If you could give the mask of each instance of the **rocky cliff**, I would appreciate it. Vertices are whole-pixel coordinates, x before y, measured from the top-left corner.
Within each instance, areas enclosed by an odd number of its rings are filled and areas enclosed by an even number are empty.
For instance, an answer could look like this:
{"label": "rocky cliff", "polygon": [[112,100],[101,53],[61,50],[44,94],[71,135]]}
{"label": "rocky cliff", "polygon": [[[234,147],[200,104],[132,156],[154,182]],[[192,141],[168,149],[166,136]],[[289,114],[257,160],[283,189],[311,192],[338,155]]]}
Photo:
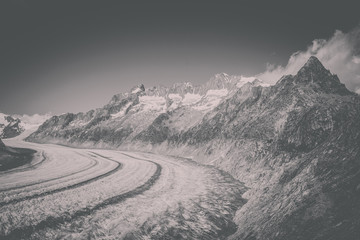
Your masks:
{"label": "rocky cliff", "polygon": [[218,75],[202,86],[195,87],[188,83],[175,85],[171,88],[160,87],[149,89],[139,86],[128,93],[114,96],[109,104],[100,109],[84,113],[55,116],[44,123],[36,132],[29,136],[28,141],[61,143],[66,145],[116,148],[158,152],[189,157],[200,162],[213,165],[230,173],[250,187],[244,196],[249,201],[238,211],[235,219],[238,225],[238,231],[233,235],[233,239],[355,239],[360,233],[360,127],[360,97],[346,89],[336,76],[329,72],[314,56],[294,75],[283,76],[274,86],[266,86],[257,80],[245,84],[241,79],[222,74]]}

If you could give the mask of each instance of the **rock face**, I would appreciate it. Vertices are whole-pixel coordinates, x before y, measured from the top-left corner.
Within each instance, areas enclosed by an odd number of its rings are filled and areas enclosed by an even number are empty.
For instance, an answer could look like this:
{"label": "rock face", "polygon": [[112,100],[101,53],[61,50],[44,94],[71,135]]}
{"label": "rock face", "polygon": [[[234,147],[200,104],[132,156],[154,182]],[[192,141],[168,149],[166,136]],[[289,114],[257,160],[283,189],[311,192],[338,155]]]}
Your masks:
{"label": "rock face", "polygon": [[146,90],[143,86],[136,87],[129,93],[115,95],[109,104],[100,109],[84,113],[55,116],[44,123],[36,132],[29,136],[28,141],[59,143],[78,146],[105,147],[157,152],[190,157],[197,161],[215,166],[230,173],[250,188],[243,196],[249,200],[237,213],[235,220],[238,225],[238,230],[232,237],[236,239],[355,239],[360,233],[360,97],[346,89],[337,76],[330,73],[315,57],[311,57],[295,76],[290,75],[282,77],[274,86],[267,87],[257,80],[245,84],[241,79],[223,74],[218,75],[202,86],[193,86],[189,83],[179,84],[170,88],[158,87]]}

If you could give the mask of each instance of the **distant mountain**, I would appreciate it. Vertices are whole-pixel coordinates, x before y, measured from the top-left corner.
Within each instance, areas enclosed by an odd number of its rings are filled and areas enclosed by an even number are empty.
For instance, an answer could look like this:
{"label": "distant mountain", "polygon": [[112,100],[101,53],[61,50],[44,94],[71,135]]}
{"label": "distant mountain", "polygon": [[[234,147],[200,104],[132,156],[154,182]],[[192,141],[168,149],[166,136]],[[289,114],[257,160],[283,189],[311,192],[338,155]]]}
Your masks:
{"label": "distant mountain", "polygon": [[[163,86],[159,86],[146,89],[143,84],[132,88],[129,92],[118,94],[113,96],[108,104],[101,108],[84,113],[73,114],[71,113],[53,117],[47,121],[33,134],[27,139],[30,141],[59,143],[66,144],[105,147],[117,147],[122,144],[132,144],[134,140],[143,139],[151,139],[154,143],[162,140],[157,137],[153,138],[146,133],[153,128],[152,124],[156,124],[163,117],[168,118],[170,113],[172,116],[172,125],[170,131],[179,133],[200,122],[203,117],[217,106],[220,102],[234,94],[239,87],[246,83],[241,77],[228,75],[223,73],[216,75],[203,85],[199,86],[195,86],[188,82],[178,83],[168,88]],[[259,84],[261,80],[249,79]]]}
{"label": "distant mountain", "polygon": [[339,81],[338,77],[325,68],[317,58],[311,57],[296,75],[283,76],[274,86],[266,86],[260,80],[252,79],[248,83],[245,78],[220,74],[215,76],[207,83],[201,86],[194,86],[189,83],[176,84],[170,88],[160,87],[148,89],[141,85],[124,94],[115,95],[106,106],[86,113],[66,114],[50,118],[28,137],[27,141],[59,143],[76,146],[101,147],[147,151],[190,157],[197,161],[215,166],[230,173],[250,187],[243,197],[249,200],[236,214],[235,222],[239,225],[233,239],[356,239],[360,234],[360,96],[350,91]]}
{"label": "distant mountain", "polygon": [[9,115],[2,113],[0,113],[0,138],[12,138],[18,136],[26,131],[31,130],[35,131],[39,125],[41,125],[44,121],[50,117],[50,115],[40,115],[36,114],[31,116],[25,115],[19,116],[21,115]]}

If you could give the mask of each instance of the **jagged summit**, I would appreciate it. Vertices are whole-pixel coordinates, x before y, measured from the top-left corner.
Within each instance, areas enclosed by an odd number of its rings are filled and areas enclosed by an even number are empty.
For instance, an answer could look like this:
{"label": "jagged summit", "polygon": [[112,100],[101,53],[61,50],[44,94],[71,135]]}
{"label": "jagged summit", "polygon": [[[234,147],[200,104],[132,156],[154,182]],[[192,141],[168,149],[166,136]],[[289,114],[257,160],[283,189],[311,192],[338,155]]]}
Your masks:
{"label": "jagged summit", "polygon": [[145,90],[145,86],[142,84],[140,84],[136,86],[131,89],[130,92],[133,93],[144,92]]}
{"label": "jagged summit", "polygon": [[296,87],[304,86],[312,88],[316,92],[334,93],[338,94],[343,95],[349,94],[350,92],[345,86],[345,85],[341,83],[336,74],[332,74],[328,69],[326,69],[317,57],[311,56],[301,69],[297,72],[296,76],[290,75],[283,76],[283,77],[277,82],[281,84],[285,83],[290,83],[290,85],[295,84]]}
{"label": "jagged summit", "polygon": [[221,79],[225,81],[230,81],[231,76],[229,74],[222,72],[223,73],[218,73],[213,76],[213,79]]}
{"label": "jagged summit", "polygon": [[218,73],[211,77],[209,81],[202,85],[201,86],[200,92],[204,94],[209,90],[215,90],[224,89],[228,89],[228,90],[236,88],[237,82],[238,84],[241,80],[241,76],[233,75],[229,75],[225,73]]}
{"label": "jagged summit", "polygon": [[340,81],[336,78],[338,77],[334,78],[335,75],[332,75],[330,71],[324,67],[322,63],[315,56],[311,56],[305,64],[298,72],[296,75],[301,81],[308,82],[316,82],[330,80],[334,80],[338,83]]}
{"label": "jagged summit", "polygon": [[314,56],[311,56],[305,64],[304,67],[315,68],[325,68],[318,58]]}
{"label": "jagged summit", "polygon": [[[332,76],[332,75],[329,70],[325,68],[321,62],[320,63],[319,59],[314,56],[311,56],[301,69],[298,71],[297,75],[312,81],[315,79],[313,78],[321,78],[328,77]],[[320,79],[316,79],[314,80],[318,80]]]}

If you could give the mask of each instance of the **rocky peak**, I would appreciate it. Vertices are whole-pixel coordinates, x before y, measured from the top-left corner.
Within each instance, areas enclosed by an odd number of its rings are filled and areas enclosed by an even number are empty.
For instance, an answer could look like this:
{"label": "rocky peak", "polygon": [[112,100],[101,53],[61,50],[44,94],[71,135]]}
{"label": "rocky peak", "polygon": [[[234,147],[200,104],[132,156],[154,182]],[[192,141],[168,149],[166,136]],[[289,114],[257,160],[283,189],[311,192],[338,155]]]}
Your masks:
{"label": "rocky peak", "polygon": [[188,93],[193,93],[197,87],[195,86],[193,86],[193,84],[189,82],[183,82],[181,83],[176,83],[170,88],[169,93],[177,93],[181,95]]}
{"label": "rocky peak", "polygon": [[207,82],[210,83],[221,85],[223,86],[230,83],[234,83],[238,81],[242,77],[234,75],[229,75],[225,73],[218,73],[220,74],[216,74]]}
{"label": "rocky peak", "polygon": [[166,96],[169,90],[167,87],[160,85],[156,86],[150,88],[147,88],[145,92],[144,90],[144,95],[151,96],[159,96],[163,97]]}
{"label": "rocky peak", "polygon": [[346,89],[345,85],[341,83],[337,76],[332,74],[329,70],[325,68],[321,62],[315,56],[311,56],[305,64],[297,73],[295,76],[286,76],[282,78],[279,82],[286,83],[294,82],[296,87],[302,86],[306,86],[312,88],[316,92],[333,93],[337,94],[344,95],[351,93],[350,91]]}
{"label": "rocky peak", "polygon": [[129,98],[136,98],[136,94],[137,95],[141,93],[145,92],[145,88],[143,84],[140,84],[131,88],[129,92],[116,94],[112,97],[109,103],[109,105],[111,105],[116,104],[124,99]]}
{"label": "rocky peak", "polygon": [[226,89],[230,90],[231,89],[236,88],[236,84],[241,80],[241,76],[231,75],[229,75],[225,73],[220,73],[215,75],[210,79],[210,80],[200,87],[200,92],[201,94],[205,94],[208,90],[213,89],[215,90],[220,89]]}
{"label": "rocky peak", "polygon": [[230,81],[231,76],[225,73],[217,73],[219,74],[214,74],[216,75],[212,78],[225,81]]}
{"label": "rocky peak", "polygon": [[140,84],[136,86],[131,89],[130,91],[132,94],[135,93],[144,92],[145,90],[145,88],[143,84]]}
{"label": "rocky peak", "polygon": [[338,78],[333,78],[334,75],[331,74],[329,70],[327,70],[317,58],[313,56],[311,56],[305,64],[298,72],[296,76],[298,79],[298,81],[305,82],[322,82],[326,81],[331,80],[339,82]]}
{"label": "rocky peak", "polygon": [[303,67],[304,68],[311,68],[315,69],[313,68],[324,70],[322,69],[326,70],[325,68],[317,57],[313,56],[311,56],[308,60]]}
{"label": "rocky peak", "polygon": [[6,121],[10,123],[15,121],[19,121],[19,119],[16,119],[9,115],[10,116],[6,116],[4,117]]}

